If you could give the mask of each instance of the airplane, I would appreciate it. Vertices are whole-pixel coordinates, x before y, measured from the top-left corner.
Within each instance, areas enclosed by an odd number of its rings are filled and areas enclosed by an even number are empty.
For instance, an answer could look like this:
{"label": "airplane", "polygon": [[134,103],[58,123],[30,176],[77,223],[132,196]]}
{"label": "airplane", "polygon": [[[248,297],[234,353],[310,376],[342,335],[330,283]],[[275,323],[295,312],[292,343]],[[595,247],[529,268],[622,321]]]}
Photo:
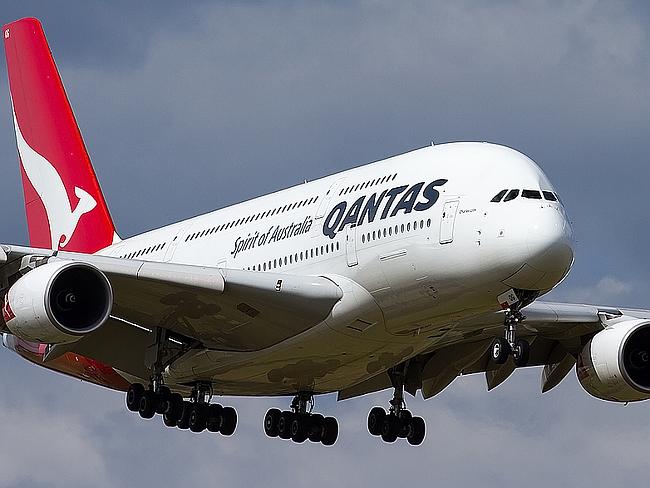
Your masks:
{"label": "airplane", "polygon": [[616,403],[650,399],[650,311],[538,301],[567,277],[574,259],[572,230],[561,199],[539,166],[525,154],[503,145],[480,142],[457,142],[432,145],[367,164],[124,239],[118,236],[39,20],[27,17],[2,27],[30,245],[0,245],[0,290],[3,345],[39,366],[125,393],[126,407],[147,420],[159,414],[167,427],[232,436],[238,423],[236,410],[212,401],[212,397],[259,396],[293,399],[287,409],[270,408],[263,419],[264,434],[299,443],[335,444],[339,434],[337,419],[314,411],[315,396],[336,393],[338,401],[393,389],[387,408],[375,406],[367,416],[368,432],[389,443],[404,439],[413,446],[424,442],[425,420],[407,410],[405,393],[431,399],[460,376],[484,372],[489,390],[498,386],[519,367],[542,366],[541,387],[545,393],[556,386],[574,367],[582,387],[594,397]]}

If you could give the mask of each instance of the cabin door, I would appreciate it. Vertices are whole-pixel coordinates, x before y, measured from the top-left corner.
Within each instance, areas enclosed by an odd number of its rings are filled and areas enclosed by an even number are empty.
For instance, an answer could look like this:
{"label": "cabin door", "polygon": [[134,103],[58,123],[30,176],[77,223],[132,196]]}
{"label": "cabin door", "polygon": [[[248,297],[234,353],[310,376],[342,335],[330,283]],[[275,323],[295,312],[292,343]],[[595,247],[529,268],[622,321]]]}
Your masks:
{"label": "cabin door", "polygon": [[451,200],[444,203],[440,227],[440,236],[439,240],[440,244],[447,244],[453,242],[455,221],[459,202],[459,200]]}
{"label": "cabin door", "polygon": [[355,266],[358,264],[358,260],[356,242],[357,230],[356,226],[348,226],[346,232],[346,251],[347,263],[349,267]]}

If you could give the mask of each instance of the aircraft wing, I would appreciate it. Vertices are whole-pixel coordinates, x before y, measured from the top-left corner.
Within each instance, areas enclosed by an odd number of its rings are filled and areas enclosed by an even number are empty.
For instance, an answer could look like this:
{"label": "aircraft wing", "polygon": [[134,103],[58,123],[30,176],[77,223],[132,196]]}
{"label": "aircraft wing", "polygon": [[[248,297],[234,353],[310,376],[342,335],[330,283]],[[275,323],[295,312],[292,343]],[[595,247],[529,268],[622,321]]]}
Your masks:
{"label": "aircraft wing", "polygon": [[[528,340],[531,344],[529,366],[544,366],[541,376],[541,388],[544,393],[559,384],[575,365],[577,357],[586,343],[598,332],[604,328],[607,320],[624,316],[633,319],[650,319],[650,310],[621,309],[603,306],[545,302],[535,302],[522,310],[527,319],[518,327],[517,336]],[[450,325],[436,344],[429,350],[412,359],[409,366],[405,390],[414,395],[420,389],[424,398],[429,398],[444,390],[457,376],[485,372],[488,391],[495,388],[509,377],[517,369],[511,357],[504,365],[495,364],[491,359],[490,347],[494,338],[503,335],[503,313],[491,313],[478,316]],[[354,397],[391,387],[387,373],[382,373],[364,382],[338,393],[340,400]]]}
{"label": "aircraft wing", "polygon": [[154,341],[155,328],[169,331],[173,340],[188,347],[200,347],[233,351],[250,351],[265,348],[305,331],[325,319],[343,294],[338,285],[323,277],[259,272],[123,259],[111,257],[2,245],[0,253],[0,291],[5,289],[28,269],[53,260],[77,261],[93,265],[104,273],[111,283],[114,301],[110,319],[103,327],[71,345],[60,348],[60,352],[73,351],[107,363],[122,371],[141,377],[146,371],[143,360],[146,350]]}

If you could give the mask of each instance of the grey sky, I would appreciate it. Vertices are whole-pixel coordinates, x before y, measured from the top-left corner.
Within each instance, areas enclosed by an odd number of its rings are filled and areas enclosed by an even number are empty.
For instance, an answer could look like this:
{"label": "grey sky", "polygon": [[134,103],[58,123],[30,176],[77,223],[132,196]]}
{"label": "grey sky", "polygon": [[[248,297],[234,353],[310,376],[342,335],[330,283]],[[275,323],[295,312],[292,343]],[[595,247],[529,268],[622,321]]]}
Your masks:
{"label": "grey sky", "polygon": [[[578,242],[576,264],[570,277],[553,294],[553,298],[650,308],[650,273],[647,189],[650,173],[650,11],[644,2],[567,1],[239,2],[193,2],[190,8],[178,2],[37,2],[25,0],[2,6],[3,22],[32,14],[42,20],[119,232],[125,236],[435,141],[484,140],[506,144],[529,154],[546,172],[568,207]],[[5,395],[0,395],[0,486],[88,486],[109,486],[158,481],[164,486],[177,482],[217,482],[223,486],[285,486],[293,477],[300,486],[360,485],[393,486],[400,482],[445,486],[526,484],[531,487],[561,485],[619,486],[645,475],[647,444],[647,405],[614,406],[589,398],[572,376],[551,393],[540,396],[538,370],[517,372],[508,382],[487,394],[481,376],[458,379],[449,389],[429,401],[413,400],[409,405],[428,420],[428,437],[422,449],[385,445],[365,433],[365,418],[370,406],[387,402],[389,392],[338,404],[331,398],[318,399],[318,408],[338,417],[343,431],[336,447],[298,446],[264,438],[260,423],[269,405],[285,406],[286,400],[233,399],[241,419],[235,438],[166,430],[159,421],[146,422],[126,412],[121,396],[37,369],[6,351],[0,351]],[[2,242],[27,243],[23,205],[4,63],[0,63],[3,116],[0,120],[0,221]]]}

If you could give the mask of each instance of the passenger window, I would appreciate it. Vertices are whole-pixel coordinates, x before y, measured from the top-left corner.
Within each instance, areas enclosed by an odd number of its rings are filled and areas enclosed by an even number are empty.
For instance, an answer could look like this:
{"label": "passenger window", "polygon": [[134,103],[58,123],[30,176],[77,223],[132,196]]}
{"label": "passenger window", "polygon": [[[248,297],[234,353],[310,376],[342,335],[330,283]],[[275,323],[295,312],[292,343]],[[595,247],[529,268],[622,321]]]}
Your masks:
{"label": "passenger window", "polygon": [[496,203],[501,202],[501,201],[506,194],[508,190],[507,189],[503,189],[505,190],[502,190],[494,196],[491,200],[491,202]]}
{"label": "passenger window", "polygon": [[506,202],[510,201],[518,197],[519,195],[519,190],[510,190],[506,196],[505,197],[503,201]]}
{"label": "passenger window", "polygon": [[523,198],[536,199],[542,199],[542,196],[540,192],[536,190],[522,190],[522,196]]}

